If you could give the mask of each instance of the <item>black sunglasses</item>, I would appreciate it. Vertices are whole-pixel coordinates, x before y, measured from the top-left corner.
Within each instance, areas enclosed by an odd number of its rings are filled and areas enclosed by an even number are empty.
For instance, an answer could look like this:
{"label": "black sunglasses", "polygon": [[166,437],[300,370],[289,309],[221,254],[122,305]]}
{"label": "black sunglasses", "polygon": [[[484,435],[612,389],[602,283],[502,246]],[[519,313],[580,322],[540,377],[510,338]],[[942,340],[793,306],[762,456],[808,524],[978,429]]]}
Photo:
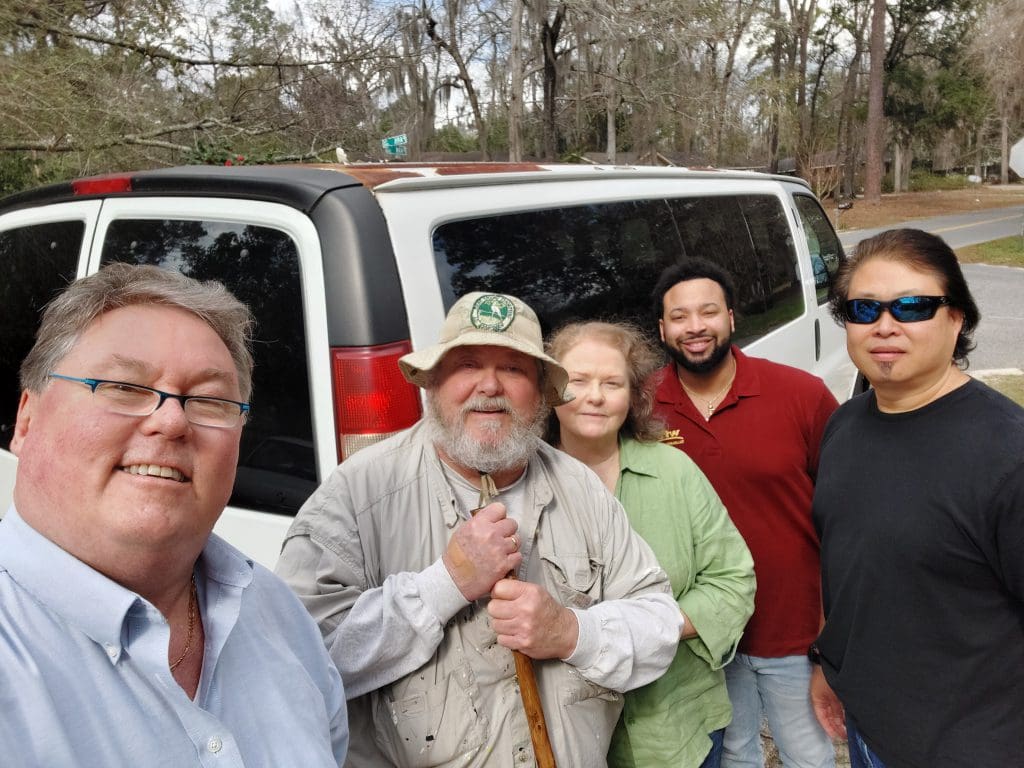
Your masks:
{"label": "black sunglasses", "polygon": [[925,321],[933,318],[940,306],[951,304],[947,296],[903,296],[887,302],[868,299],[851,299],[844,303],[846,321],[857,324],[869,324],[877,321],[883,310],[888,310],[894,319],[902,323],[909,323]]}

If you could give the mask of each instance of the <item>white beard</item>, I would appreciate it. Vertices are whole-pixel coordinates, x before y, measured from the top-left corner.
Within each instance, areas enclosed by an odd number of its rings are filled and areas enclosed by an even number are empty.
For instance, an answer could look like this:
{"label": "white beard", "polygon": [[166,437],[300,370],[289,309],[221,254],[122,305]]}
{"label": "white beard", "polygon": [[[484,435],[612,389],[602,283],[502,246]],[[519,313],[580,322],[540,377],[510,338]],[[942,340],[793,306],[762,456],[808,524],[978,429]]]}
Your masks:
{"label": "white beard", "polygon": [[[508,400],[502,397],[475,397],[463,404],[453,418],[446,418],[436,401],[435,392],[427,390],[427,406],[424,422],[432,442],[450,458],[466,467],[488,474],[526,466],[530,456],[536,453],[541,443],[549,408],[541,404],[532,420],[528,421],[516,412]],[[501,432],[504,428],[495,423],[487,436],[492,439],[477,440],[462,428],[467,412],[481,409],[497,409],[512,416],[512,423],[503,440]]]}

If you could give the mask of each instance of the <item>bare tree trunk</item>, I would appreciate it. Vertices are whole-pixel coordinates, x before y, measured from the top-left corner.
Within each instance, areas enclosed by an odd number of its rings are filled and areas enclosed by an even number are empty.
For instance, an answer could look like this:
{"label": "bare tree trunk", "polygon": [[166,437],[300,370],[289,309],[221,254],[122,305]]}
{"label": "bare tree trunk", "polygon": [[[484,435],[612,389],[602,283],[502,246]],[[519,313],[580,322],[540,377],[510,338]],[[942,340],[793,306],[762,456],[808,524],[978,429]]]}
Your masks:
{"label": "bare tree trunk", "polygon": [[478,143],[484,160],[489,159],[488,126],[483,116],[477,92],[466,62],[458,46],[457,29],[458,20],[456,8],[448,6],[448,40],[441,36],[437,30],[437,23],[428,10],[425,0],[421,7],[421,11],[426,33],[435,46],[449,54],[455,64],[473,115],[478,134]]}
{"label": "bare tree trunk", "polygon": [[893,191],[903,191],[903,144],[898,140],[893,142]]}
{"label": "bare tree trunk", "polygon": [[912,142],[908,138],[904,146],[903,159],[903,170],[901,184],[898,191],[904,192],[908,192],[910,188],[910,182],[913,159],[914,155]]}
{"label": "bare tree trunk", "polygon": [[849,68],[844,86],[841,109],[841,122],[839,133],[841,146],[837,152],[837,161],[842,164],[839,191],[839,195],[851,198],[855,196],[856,175],[860,157],[860,148],[855,138],[855,126],[857,122],[854,117],[854,105],[857,99],[858,85],[858,72],[862,58],[862,39],[856,40],[857,50]]}
{"label": "bare tree trunk", "polygon": [[759,4],[752,1],[745,6],[742,2],[738,2],[735,9],[734,25],[731,30],[731,38],[726,41],[727,51],[722,79],[719,86],[718,101],[716,112],[715,139],[716,155],[711,159],[714,165],[719,166],[723,163],[722,150],[723,140],[727,119],[729,90],[736,63],[737,52],[748,29],[753,15]]}
{"label": "bare tree trunk", "polygon": [[[720,126],[723,118],[718,113],[719,99],[711,99],[711,124],[708,136],[708,142],[706,150],[706,161],[708,165],[718,165],[719,143],[721,135]],[[708,41],[706,45],[707,50],[704,66],[707,70],[710,83],[708,87],[709,92],[721,94],[723,89],[721,84],[717,82],[718,58],[718,49],[716,41]]]}
{"label": "bare tree trunk", "polygon": [[854,47],[844,80],[840,111],[840,120],[837,132],[839,143],[835,157],[840,166],[840,171],[837,196],[851,198],[855,196],[855,181],[860,155],[858,143],[855,139],[855,127],[857,123],[854,114],[854,106],[857,100],[860,82],[859,76],[864,54],[864,37],[870,13],[861,16],[858,12],[853,19],[854,23],[852,31]]}
{"label": "bare tree trunk", "polygon": [[540,30],[540,42],[543,59],[543,82],[544,114],[543,121],[544,159],[556,160],[558,151],[556,116],[557,78],[557,46],[565,16],[566,9],[564,3],[560,3],[553,19],[544,18]]}
{"label": "bare tree trunk", "polygon": [[811,135],[810,114],[807,97],[807,82],[809,47],[809,40],[812,33],[816,14],[816,0],[789,0],[791,20],[795,27],[797,38],[797,59],[796,64],[797,96],[796,102],[798,129],[796,156],[796,174],[802,178],[809,179],[808,165],[812,149],[813,139]]}
{"label": "bare tree trunk", "polygon": [[610,163],[616,163],[617,147],[617,136],[616,115],[620,101],[618,78],[621,74],[619,68],[622,57],[622,52],[619,39],[614,34],[609,34],[602,53],[603,64],[601,68],[606,74],[602,87],[605,97],[606,137],[606,160]]}
{"label": "bare tree trunk", "polygon": [[983,145],[983,124],[978,126],[975,137],[975,148],[974,175],[980,178],[982,177]]}
{"label": "bare tree trunk", "polygon": [[615,84],[610,82],[608,86],[608,91],[606,95],[606,128],[607,132],[606,151],[606,161],[611,164],[615,163],[617,159],[617,140],[616,115],[618,99]]}
{"label": "bare tree trunk", "polygon": [[1009,168],[1008,164],[1009,154],[1009,137],[1008,116],[1004,113],[1001,118],[1001,154],[1000,183],[1004,185],[1009,184]]}
{"label": "bare tree trunk", "polygon": [[893,141],[892,169],[893,177],[893,192],[898,192],[902,191],[901,186],[903,165],[902,164],[903,157],[902,146],[899,141]]}
{"label": "bare tree trunk", "polygon": [[866,127],[865,199],[869,204],[878,205],[881,201],[881,187],[883,172],[884,116],[883,105],[885,38],[886,0],[873,0],[873,6],[871,28],[868,112]]}
{"label": "bare tree trunk", "polygon": [[509,160],[513,162],[521,162],[523,155],[522,131],[523,113],[523,82],[522,29],[524,8],[522,0],[512,0],[510,40],[510,77],[508,137],[509,145]]}
{"label": "bare tree trunk", "polygon": [[772,17],[773,23],[772,62],[772,79],[773,91],[770,108],[769,145],[769,171],[777,174],[779,167],[779,158],[780,124],[782,105],[779,97],[782,74],[782,25],[780,0],[773,0],[773,8]]}

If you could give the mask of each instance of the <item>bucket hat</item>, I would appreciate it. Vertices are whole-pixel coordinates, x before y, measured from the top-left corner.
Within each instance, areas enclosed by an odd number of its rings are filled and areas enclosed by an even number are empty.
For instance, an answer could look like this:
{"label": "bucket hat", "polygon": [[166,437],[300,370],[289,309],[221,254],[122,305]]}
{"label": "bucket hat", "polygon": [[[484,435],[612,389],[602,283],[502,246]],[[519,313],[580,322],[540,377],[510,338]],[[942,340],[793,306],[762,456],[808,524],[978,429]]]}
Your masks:
{"label": "bucket hat", "polygon": [[545,371],[543,396],[546,403],[553,406],[561,405],[572,400],[572,396],[565,393],[568,377],[564,368],[544,352],[541,328],[535,312],[516,296],[485,292],[474,292],[465,295],[456,301],[447,314],[438,344],[404,355],[399,361],[400,371],[409,382],[424,388],[430,383],[432,371],[448,351],[461,346],[497,346],[509,348],[533,357],[542,363]]}

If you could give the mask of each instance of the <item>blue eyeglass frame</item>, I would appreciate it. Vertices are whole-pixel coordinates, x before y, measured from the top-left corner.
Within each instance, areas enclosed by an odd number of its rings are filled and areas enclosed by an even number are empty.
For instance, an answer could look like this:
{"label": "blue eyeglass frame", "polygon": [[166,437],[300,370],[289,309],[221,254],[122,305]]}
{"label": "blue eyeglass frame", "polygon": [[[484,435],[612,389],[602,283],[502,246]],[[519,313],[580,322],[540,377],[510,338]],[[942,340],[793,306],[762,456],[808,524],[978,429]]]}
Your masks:
{"label": "blue eyeglass frame", "polygon": [[[902,296],[887,302],[870,299],[852,299],[845,302],[844,307],[846,321],[856,324],[870,324],[878,321],[883,311],[887,311],[897,322],[906,323],[923,322],[933,318],[941,306],[950,306],[950,299],[946,296],[925,296]],[[874,314],[869,318],[862,314],[865,309]],[[912,316],[919,312],[921,316]]]}
{"label": "blue eyeglass frame", "polygon": [[157,393],[160,397],[159,402],[150,414],[154,413],[169,399],[178,400],[183,410],[187,401],[195,399],[206,400],[212,400],[229,403],[239,406],[240,412],[240,417],[246,416],[251,410],[251,404],[218,397],[201,395],[183,395],[168,393],[158,389],[130,382],[89,378],[75,377],[49,372],[48,377],[84,384],[88,386],[93,394],[100,384],[115,384],[128,386]]}

